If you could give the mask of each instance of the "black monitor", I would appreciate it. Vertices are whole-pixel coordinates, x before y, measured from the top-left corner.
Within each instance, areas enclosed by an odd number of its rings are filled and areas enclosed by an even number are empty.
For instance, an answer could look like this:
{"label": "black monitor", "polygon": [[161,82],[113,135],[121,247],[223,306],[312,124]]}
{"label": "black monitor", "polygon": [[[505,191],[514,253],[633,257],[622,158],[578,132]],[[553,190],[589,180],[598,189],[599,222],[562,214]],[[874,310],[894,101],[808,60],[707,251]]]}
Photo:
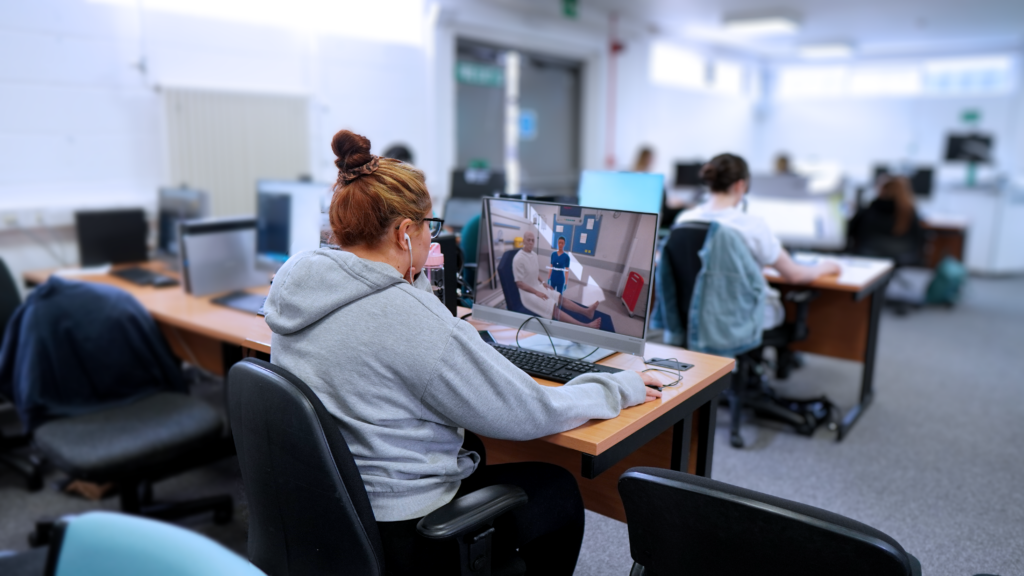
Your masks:
{"label": "black monitor", "polygon": [[75,213],[80,265],[84,267],[130,262],[141,262],[148,259],[146,240],[148,228],[143,209],[124,209],[117,210],[79,212]]}
{"label": "black monitor", "polygon": [[675,182],[674,187],[691,187],[700,186],[704,183],[700,176],[700,171],[703,166],[703,163],[676,163]]}
{"label": "black monitor", "polygon": [[257,253],[283,263],[289,256],[291,212],[291,195],[287,193],[259,192],[257,196]]}
{"label": "black monitor", "polygon": [[920,167],[910,177],[911,186],[915,195],[923,198],[927,198],[931,196],[933,184],[933,169],[928,167]]}
{"label": "black monitor", "polygon": [[445,202],[444,213],[444,219],[445,225],[456,231],[460,231],[472,218],[481,214],[481,200],[472,198],[450,198]]}
{"label": "black monitor", "polygon": [[993,139],[991,135],[974,133],[972,134],[952,134],[948,135],[945,159],[949,161],[962,161],[988,164],[992,162],[992,153]]}
{"label": "black monitor", "polygon": [[203,191],[190,189],[184,188],[163,188],[159,190],[158,213],[158,238],[157,247],[160,252],[171,255],[177,255],[179,250],[179,234],[178,227],[180,222],[195,219],[205,218],[209,216],[209,202],[207,193]]}
{"label": "black monitor", "polygon": [[504,171],[483,169],[474,169],[457,169],[452,172],[451,191],[451,198],[476,198],[491,197],[505,193],[506,183]]}

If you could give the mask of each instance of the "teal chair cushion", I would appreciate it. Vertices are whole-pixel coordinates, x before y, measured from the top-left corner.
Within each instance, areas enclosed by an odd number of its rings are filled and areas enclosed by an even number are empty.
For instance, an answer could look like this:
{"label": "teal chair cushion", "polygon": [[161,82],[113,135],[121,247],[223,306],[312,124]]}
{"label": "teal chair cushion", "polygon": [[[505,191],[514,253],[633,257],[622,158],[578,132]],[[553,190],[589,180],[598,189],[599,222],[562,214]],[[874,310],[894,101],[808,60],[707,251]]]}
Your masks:
{"label": "teal chair cushion", "polygon": [[108,512],[91,512],[68,519],[59,546],[56,569],[52,573],[56,576],[132,576],[143,574],[150,576],[266,576],[247,560],[207,537],[174,525],[140,517]]}

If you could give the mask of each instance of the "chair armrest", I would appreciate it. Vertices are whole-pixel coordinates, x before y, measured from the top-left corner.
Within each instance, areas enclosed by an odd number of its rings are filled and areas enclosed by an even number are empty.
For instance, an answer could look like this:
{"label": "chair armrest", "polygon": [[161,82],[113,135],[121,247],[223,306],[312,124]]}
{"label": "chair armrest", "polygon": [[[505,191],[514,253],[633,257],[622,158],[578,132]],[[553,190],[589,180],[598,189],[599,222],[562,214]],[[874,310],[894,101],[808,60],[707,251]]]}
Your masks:
{"label": "chair armrest", "polygon": [[520,487],[504,484],[486,487],[456,499],[432,512],[421,519],[417,525],[418,532],[425,537],[433,539],[445,539],[460,536],[478,527],[491,524],[496,518],[509,511],[528,502],[527,494]]}

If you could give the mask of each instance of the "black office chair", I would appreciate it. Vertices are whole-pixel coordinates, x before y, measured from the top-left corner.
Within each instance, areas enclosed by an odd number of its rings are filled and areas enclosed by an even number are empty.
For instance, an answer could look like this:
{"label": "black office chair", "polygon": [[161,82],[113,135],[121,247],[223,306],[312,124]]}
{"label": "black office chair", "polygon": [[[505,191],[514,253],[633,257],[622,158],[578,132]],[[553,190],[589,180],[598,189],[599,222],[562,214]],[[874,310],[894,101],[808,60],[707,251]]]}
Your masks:
{"label": "black office chair", "polygon": [[[2,426],[0,426],[0,463],[26,478],[26,488],[31,491],[37,491],[43,487],[43,478],[41,470],[41,463],[32,453],[26,453],[24,449],[29,446],[31,437],[27,434],[15,435],[5,434]],[[20,293],[10,272],[2,258],[0,258],[0,348],[3,341],[7,326],[15,311],[21,303]],[[7,399],[0,397],[0,402]]]}
{"label": "black office chair", "polygon": [[[310,388],[288,371],[264,361],[248,358],[232,366],[228,380],[229,409],[249,510],[248,554],[252,563],[271,576],[340,573],[370,576],[385,574],[382,544],[360,473],[335,420]],[[418,523],[419,534],[432,539],[458,538],[463,575],[490,574],[490,550],[494,519],[527,501],[526,493],[516,486],[500,485],[488,487],[457,499],[426,516]]]}
{"label": "black office chair", "polygon": [[[148,314],[133,300],[108,287],[48,282],[50,293],[34,302],[30,317],[21,318],[38,334],[18,341],[18,348],[9,352],[36,370],[12,371],[12,379],[40,392],[49,411],[31,431],[31,442],[43,459],[73,479],[117,486],[123,512],[171,520],[213,510],[215,523],[227,523],[233,515],[233,502],[228,494],[175,503],[154,501],[152,483],[233,454],[233,445],[218,410],[180,390],[180,369]],[[82,320],[74,324],[70,318],[81,310],[89,311],[91,326],[106,336],[102,341],[81,331]],[[41,520],[29,540],[35,546],[48,543],[53,521]],[[46,355],[33,350],[45,329]]]}
{"label": "black office chair", "polygon": [[[671,470],[640,467],[630,469],[619,478],[619,490],[627,518],[631,555],[634,561],[630,576],[681,574],[725,576],[759,574],[854,576],[921,576],[921,564],[889,536],[867,525],[828,511],[705,478]],[[665,545],[666,534],[670,536],[675,545]]]}
{"label": "black office chair", "polygon": [[[812,290],[787,292],[786,299],[796,304],[795,321],[764,332],[762,336],[762,347],[737,355],[737,367],[729,394],[731,417],[730,443],[738,448],[744,445],[740,430],[743,406],[751,407],[758,413],[790,424],[800,433],[811,434],[822,421],[830,417],[831,407],[827,400],[795,401],[778,398],[772,389],[765,384],[758,372],[763,347],[771,347],[776,349],[776,377],[786,378],[794,363],[793,354],[788,344],[805,339],[808,333],[807,322],[810,301],[816,296]],[[710,226],[709,222],[688,222],[673,229],[663,248],[662,259],[670,264],[675,281],[675,289],[682,330],[685,338],[692,293],[702,265],[699,253],[703,246]],[[747,394],[752,383],[756,394]]]}

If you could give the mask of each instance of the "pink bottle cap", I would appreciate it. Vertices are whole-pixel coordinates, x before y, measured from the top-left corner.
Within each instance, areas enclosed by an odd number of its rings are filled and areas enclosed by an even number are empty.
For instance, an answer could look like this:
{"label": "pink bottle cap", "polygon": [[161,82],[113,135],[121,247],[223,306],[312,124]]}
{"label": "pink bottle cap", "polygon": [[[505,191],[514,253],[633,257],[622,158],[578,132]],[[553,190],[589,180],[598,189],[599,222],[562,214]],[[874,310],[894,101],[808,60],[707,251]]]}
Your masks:
{"label": "pink bottle cap", "polygon": [[444,266],[444,257],[441,251],[441,246],[437,243],[431,243],[429,252],[424,267],[429,268],[439,268]]}

